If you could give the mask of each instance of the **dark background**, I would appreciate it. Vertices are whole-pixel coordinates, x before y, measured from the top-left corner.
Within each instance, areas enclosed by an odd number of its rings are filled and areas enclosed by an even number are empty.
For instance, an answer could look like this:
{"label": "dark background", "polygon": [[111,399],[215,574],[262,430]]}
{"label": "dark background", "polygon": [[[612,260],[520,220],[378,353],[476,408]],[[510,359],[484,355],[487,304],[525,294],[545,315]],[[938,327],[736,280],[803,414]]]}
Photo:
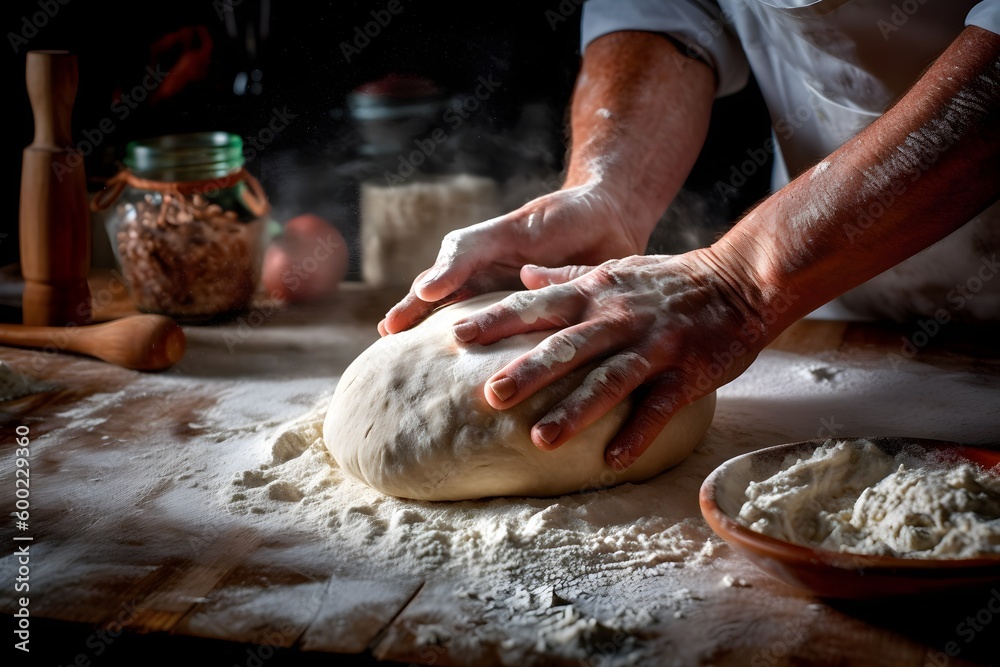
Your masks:
{"label": "dark background", "polygon": [[[570,0],[459,3],[398,0],[402,10],[347,63],[340,44],[355,40],[355,29],[373,20],[369,12],[385,10],[387,2],[271,2],[267,0],[233,0],[230,25],[225,21],[224,0],[128,1],[38,0],[9,3],[6,7],[4,73],[8,125],[4,158],[17,169],[4,187],[5,212],[0,230],[0,265],[15,262],[21,150],[32,141],[33,125],[24,82],[25,55],[30,49],[69,49],[79,57],[80,85],[74,109],[74,132],[77,140],[109,116],[116,127],[85,160],[90,191],[95,191],[118,169],[128,140],[189,131],[226,130],[250,139],[268,124],[275,109],[288,109],[296,117],[248,163],[248,169],[259,177],[273,204],[275,218],[282,221],[298,213],[315,212],[337,224],[353,244],[356,238],[358,181],[379,171],[357,151],[361,139],[344,107],[347,92],[391,72],[418,74],[433,80],[450,95],[470,94],[483,75],[503,84],[447,143],[446,149],[460,161],[461,170],[491,175],[502,181],[514,175],[546,177],[563,169],[565,113],[579,62],[579,7]],[[768,168],[761,168],[737,194],[720,200],[713,185],[729,180],[732,165],[745,161],[747,148],[761,147],[769,132],[767,114],[753,84],[745,92],[716,101],[711,138],[688,184],[700,216],[714,218],[709,228],[732,219],[766,192]],[[164,83],[122,121],[113,111],[120,95],[142,82],[147,66],[171,71]],[[238,73],[259,70],[259,89],[237,96],[233,86]],[[41,12],[40,1],[58,9],[31,37],[24,26]],[[95,247],[95,263],[107,262],[107,248]],[[28,40],[14,52],[10,36],[20,34]]]}

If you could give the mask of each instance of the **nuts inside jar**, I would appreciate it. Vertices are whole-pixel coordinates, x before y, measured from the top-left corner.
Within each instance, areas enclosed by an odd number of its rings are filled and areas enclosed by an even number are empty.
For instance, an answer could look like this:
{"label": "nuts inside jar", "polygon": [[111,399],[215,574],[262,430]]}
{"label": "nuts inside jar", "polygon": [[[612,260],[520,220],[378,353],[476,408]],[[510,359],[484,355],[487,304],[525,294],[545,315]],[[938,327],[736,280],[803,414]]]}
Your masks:
{"label": "nuts inside jar", "polygon": [[212,316],[243,310],[250,302],[257,288],[262,220],[240,221],[235,211],[225,210],[199,194],[187,196],[175,193],[146,193],[143,198],[129,205],[134,211],[125,211],[116,235],[119,258],[135,304],[141,310],[180,316]]}

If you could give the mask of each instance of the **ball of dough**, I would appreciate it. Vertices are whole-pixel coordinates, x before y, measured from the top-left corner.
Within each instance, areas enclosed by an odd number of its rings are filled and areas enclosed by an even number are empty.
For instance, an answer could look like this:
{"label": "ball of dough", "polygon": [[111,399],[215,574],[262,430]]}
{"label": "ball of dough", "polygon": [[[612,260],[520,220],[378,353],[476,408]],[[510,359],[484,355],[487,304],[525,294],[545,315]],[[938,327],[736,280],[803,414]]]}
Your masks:
{"label": "ball of dough", "polygon": [[485,402],[484,382],[501,368],[545,339],[552,331],[517,335],[488,346],[459,343],[450,332],[454,322],[501,300],[507,293],[490,293],[439,310],[413,329],[379,339],[350,365],[338,384],[324,423],[324,441],[338,463],[345,471],[377,490],[390,495],[421,500],[455,500],[502,496],[553,496],[650,478],[684,459],[703,436],[715,412],[714,393],[680,410],[637,462],[620,473],[605,465],[604,449],[630,411],[628,399],[585,430],[554,451],[541,451],[530,441],[530,427],[576,387],[596,364],[580,369],[514,407],[500,412]]}

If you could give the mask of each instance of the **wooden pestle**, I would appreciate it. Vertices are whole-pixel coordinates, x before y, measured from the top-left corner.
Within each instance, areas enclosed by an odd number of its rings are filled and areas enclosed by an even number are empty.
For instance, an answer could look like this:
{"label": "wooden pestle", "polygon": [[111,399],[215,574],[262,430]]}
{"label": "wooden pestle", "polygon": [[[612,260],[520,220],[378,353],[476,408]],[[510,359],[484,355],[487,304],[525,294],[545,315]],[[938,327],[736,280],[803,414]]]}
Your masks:
{"label": "wooden pestle", "polygon": [[131,316],[101,324],[75,327],[53,327],[0,324],[0,344],[36,348],[49,348],[92,356],[107,362],[133,370],[150,371],[167,369],[181,359],[185,351],[186,339],[182,329],[169,316],[145,314]]}
{"label": "wooden pestle", "polygon": [[27,54],[26,76],[28,92],[33,112],[35,132],[33,142],[23,151],[19,227],[21,268],[25,283],[23,298],[23,322],[27,325],[59,326],[88,324],[92,317],[87,275],[90,267],[90,225],[83,157],[69,148],[73,145],[71,126],[73,104],[78,84],[77,58],[66,51],[32,51]]}

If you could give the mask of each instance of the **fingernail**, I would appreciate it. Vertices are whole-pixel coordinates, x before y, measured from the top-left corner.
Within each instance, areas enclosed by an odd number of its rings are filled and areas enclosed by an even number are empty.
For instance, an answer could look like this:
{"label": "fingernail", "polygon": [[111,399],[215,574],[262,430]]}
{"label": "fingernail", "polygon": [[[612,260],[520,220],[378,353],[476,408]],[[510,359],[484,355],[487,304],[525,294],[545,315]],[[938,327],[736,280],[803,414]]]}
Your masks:
{"label": "fingernail", "polygon": [[515,394],[517,387],[516,383],[511,377],[505,377],[491,383],[489,388],[500,401],[505,401]]}
{"label": "fingernail", "polygon": [[630,462],[624,451],[615,451],[608,454],[609,461],[608,462],[611,468],[616,471],[624,471],[630,464]]}
{"label": "fingernail", "polygon": [[424,288],[429,286],[435,282],[439,278],[441,274],[440,270],[433,273],[425,278],[420,284],[420,288]]}
{"label": "fingernail", "polygon": [[536,430],[538,435],[546,444],[551,446],[552,444],[558,437],[561,432],[561,426],[554,423],[548,423],[537,426]]}
{"label": "fingernail", "polygon": [[474,322],[467,322],[453,326],[453,335],[462,342],[470,342],[479,334],[479,326]]}

